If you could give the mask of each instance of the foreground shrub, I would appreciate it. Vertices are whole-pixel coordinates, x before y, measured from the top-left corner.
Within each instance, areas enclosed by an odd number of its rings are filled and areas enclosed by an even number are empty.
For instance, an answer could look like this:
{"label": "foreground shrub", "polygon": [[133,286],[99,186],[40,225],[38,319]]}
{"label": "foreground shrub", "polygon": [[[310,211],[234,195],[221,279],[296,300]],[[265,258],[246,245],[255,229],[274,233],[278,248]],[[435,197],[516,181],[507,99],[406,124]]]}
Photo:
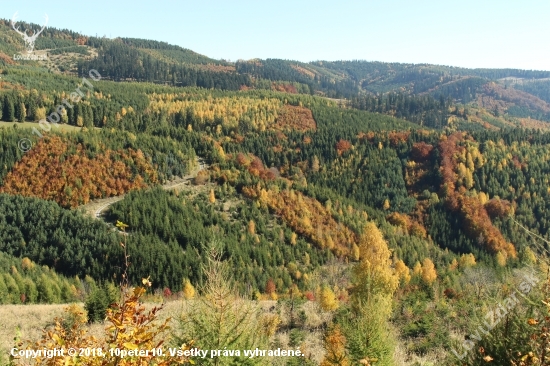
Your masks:
{"label": "foreground shrub", "polygon": [[[157,349],[163,345],[170,319],[158,324],[155,321],[162,306],[146,311],[139,299],[147,292],[145,287],[123,288],[121,301],[112,305],[107,311],[105,333],[105,340],[99,340],[88,334],[85,318],[77,307],[70,307],[66,309],[68,317],[72,319],[72,324],[71,328],[66,328],[62,319],[56,318],[54,329],[45,331],[41,339],[34,343],[16,345],[20,350],[65,349],[64,355],[50,358],[37,356],[34,360],[36,365],[53,366],[63,365],[74,366],[105,366],[109,365],[128,366],[139,366],[152,365],[163,366],[189,363],[186,357],[173,357],[169,355],[159,356],[151,352],[146,356],[131,356],[121,357],[120,353],[111,350],[117,349],[123,351],[148,350]],[[91,352],[85,355],[67,355],[70,348],[77,349],[88,348]],[[13,363],[26,364],[26,359],[20,358],[12,358]],[[187,345],[183,345],[179,349],[184,350],[188,349],[192,342]],[[150,285],[149,280],[144,280],[145,285]]]}

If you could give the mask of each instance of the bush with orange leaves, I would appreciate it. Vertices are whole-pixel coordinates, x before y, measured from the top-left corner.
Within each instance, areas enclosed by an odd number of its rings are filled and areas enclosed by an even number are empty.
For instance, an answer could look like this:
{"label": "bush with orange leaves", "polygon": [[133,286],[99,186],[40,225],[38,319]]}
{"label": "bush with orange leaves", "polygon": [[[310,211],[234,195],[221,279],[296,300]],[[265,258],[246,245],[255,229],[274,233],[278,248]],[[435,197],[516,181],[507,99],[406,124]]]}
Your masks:
{"label": "bush with orange leaves", "polygon": [[[113,305],[107,311],[105,334],[105,340],[101,341],[88,334],[81,314],[67,314],[74,315],[75,321],[70,329],[64,328],[62,319],[57,318],[53,330],[44,331],[42,339],[34,343],[16,345],[20,350],[29,349],[37,350],[42,349],[60,349],[64,350],[63,354],[53,358],[39,357],[34,359],[34,364],[48,366],[68,365],[72,366],[135,365],[155,365],[159,366],[189,363],[188,358],[154,354],[151,350],[160,348],[163,344],[163,337],[168,329],[169,318],[160,324],[155,323],[159,311],[162,307],[155,307],[149,311],[145,311],[145,307],[140,303],[140,298],[146,293],[146,288],[141,287],[123,289],[123,294],[121,302]],[[110,353],[114,348],[123,351],[149,350],[148,355],[144,356],[123,357],[117,352]],[[68,350],[72,348],[76,350],[89,348],[90,352],[84,355],[69,355]],[[79,311],[72,308],[67,308],[68,313]],[[189,345],[182,345],[181,350],[189,349]],[[11,361],[25,361],[15,358]],[[150,285],[147,280],[143,281]]]}
{"label": "bush with orange leaves", "polygon": [[485,204],[485,208],[490,217],[494,218],[498,217],[499,218],[503,218],[509,215],[512,211],[512,206],[510,202],[506,200],[503,200],[499,198],[493,198],[486,203]]}
{"label": "bush with orange leaves", "polygon": [[[72,366],[80,365],[84,366],[115,365],[125,366],[130,365],[171,365],[188,363],[188,358],[154,354],[151,350],[160,348],[163,343],[163,336],[168,329],[169,318],[159,325],[154,322],[157,317],[158,312],[162,307],[155,307],[146,313],[144,306],[140,303],[140,299],[146,291],[145,287],[123,288],[123,295],[120,304],[114,304],[107,311],[105,341],[101,341],[88,334],[85,325],[84,317],[73,307],[66,308],[67,315],[72,316],[75,320],[71,328],[65,328],[62,319],[56,318],[54,329],[44,332],[42,339],[25,347],[22,343],[18,345],[18,349],[60,349],[64,350],[63,354],[53,358],[39,357],[34,358],[34,364],[47,366],[68,365]],[[119,352],[110,352],[115,349],[123,351],[149,350],[148,355],[144,356],[122,357]],[[76,350],[83,349],[91,350],[82,355],[78,352],[74,355],[69,355],[68,350],[72,348]],[[181,350],[189,349],[189,345],[182,345]],[[147,279],[143,282],[150,285]],[[14,357],[11,361],[17,361]]]}
{"label": "bush with orange leaves", "polygon": [[351,149],[352,146],[350,142],[346,140],[342,139],[340,139],[336,145],[336,149],[339,156],[341,155],[350,149]]}

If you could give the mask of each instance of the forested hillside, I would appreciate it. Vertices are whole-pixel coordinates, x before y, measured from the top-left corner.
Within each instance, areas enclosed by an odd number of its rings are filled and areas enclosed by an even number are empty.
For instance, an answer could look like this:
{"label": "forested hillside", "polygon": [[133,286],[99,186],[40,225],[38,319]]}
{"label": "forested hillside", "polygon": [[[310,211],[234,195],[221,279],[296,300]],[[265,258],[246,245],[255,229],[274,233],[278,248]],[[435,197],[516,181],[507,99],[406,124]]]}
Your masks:
{"label": "forested hillside", "polygon": [[[256,329],[265,347],[302,347],[308,358],[288,360],[287,364],[454,365],[509,364],[542,355],[533,340],[544,333],[547,293],[533,284],[543,278],[550,235],[550,150],[548,76],[546,71],[480,69],[359,61],[318,62],[304,63],[278,59],[229,61],[211,59],[184,48],[147,39],[92,37],[48,27],[36,43],[36,51],[48,53],[48,61],[13,60],[10,55],[22,51],[22,42],[3,20],[0,25],[0,304],[13,304],[86,302],[90,322],[109,318],[108,304],[116,300],[116,284],[151,287],[148,296],[174,301],[179,297],[209,305],[215,280],[232,302],[269,308]],[[482,337],[472,337],[488,311],[503,303],[526,277],[533,283],[514,311]],[[186,324],[169,339],[188,340],[190,329],[204,336],[195,343],[207,348],[209,336]],[[105,204],[92,219],[82,206],[115,196],[119,202]],[[234,285],[225,285],[212,268],[227,267]],[[220,255],[211,257],[211,243],[221,242]],[[137,302],[143,291],[138,286],[130,300]],[[177,186],[165,185],[177,178]]]}

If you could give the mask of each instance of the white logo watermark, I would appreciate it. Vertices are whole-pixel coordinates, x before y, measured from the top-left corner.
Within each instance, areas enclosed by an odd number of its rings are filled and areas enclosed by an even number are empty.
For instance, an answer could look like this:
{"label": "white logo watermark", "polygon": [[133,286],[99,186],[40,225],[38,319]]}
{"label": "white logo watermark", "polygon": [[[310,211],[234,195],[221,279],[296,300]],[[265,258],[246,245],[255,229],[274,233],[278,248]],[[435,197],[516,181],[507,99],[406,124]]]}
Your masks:
{"label": "white logo watermark", "polygon": [[505,317],[519,302],[517,295],[524,298],[528,295],[532,288],[534,288],[540,280],[537,276],[535,271],[522,274],[523,280],[519,286],[519,291],[515,290],[505,299],[497,304],[496,308],[487,312],[483,318],[487,320],[475,330],[475,333],[470,334],[469,339],[463,341],[462,345],[463,353],[459,355],[457,351],[452,347],[452,351],[459,360],[461,360],[467,356],[468,352],[472,350],[477,342],[482,340],[483,334],[488,335]]}
{"label": "white logo watermark", "polygon": [[45,14],[45,23],[39,31],[34,31],[30,37],[25,29],[25,32],[20,31],[18,27],[15,26],[17,15],[17,11],[13,16],[11,20],[11,26],[18,34],[22,36],[24,41],[27,54],[25,55],[20,54],[14,55],[13,60],[34,60],[32,61],[40,60],[45,60],[48,58],[44,55],[36,55],[33,53],[37,37],[43,32],[48,22],[48,16],[49,15]]}

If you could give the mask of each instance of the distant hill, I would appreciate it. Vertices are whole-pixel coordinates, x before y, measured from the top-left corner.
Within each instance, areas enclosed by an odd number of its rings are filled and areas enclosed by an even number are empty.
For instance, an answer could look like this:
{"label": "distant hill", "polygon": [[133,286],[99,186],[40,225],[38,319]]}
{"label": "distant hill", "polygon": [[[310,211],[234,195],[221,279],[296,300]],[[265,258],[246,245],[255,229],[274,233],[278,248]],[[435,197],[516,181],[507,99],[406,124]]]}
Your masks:
{"label": "distant hill", "polygon": [[[13,61],[12,55],[24,50],[22,38],[11,29],[10,20],[0,20],[0,64],[38,65],[56,73],[85,76],[90,69],[97,69],[105,80],[149,82],[180,87],[192,86],[228,90],[267,89],[292,93],[314,94],[330,98],[351,100],[366,97],[380,99],[379,105],[388,93],[410,97],[419,96],[445,100],[445,108],[426,113],[426,107],[434,104],[427,99],[423,106],[423,115],[411,110],[391,113],[423,120],[425,116],[439,116],[434,126],[446,126],[451,115],[449,110],[455,105],[464,105],[476,109],[483,109],[482,113],[502,120],[495,125],[520,125],[520,119],[533,119],[537,121],[550,121],[550,71],[539,71],[512,69],[470,69],[440,65],[375,62],[359,60],[345,61],[318,61],[306,63],[297,61],[278,59],[265,59],[240,60],[234,63],[210,58],[185,48],[159,41],[131,38],[106,38],[90,37],[70,30],[47,27],[36,41],[35,50],[48,54],[48,60],[35,63],[27,61]],[[17,22],[22,31],[40,28],[38,24]],[[369,108],[384,113],[397,108]],[[351,106],[364,105],[352,102]]]}

